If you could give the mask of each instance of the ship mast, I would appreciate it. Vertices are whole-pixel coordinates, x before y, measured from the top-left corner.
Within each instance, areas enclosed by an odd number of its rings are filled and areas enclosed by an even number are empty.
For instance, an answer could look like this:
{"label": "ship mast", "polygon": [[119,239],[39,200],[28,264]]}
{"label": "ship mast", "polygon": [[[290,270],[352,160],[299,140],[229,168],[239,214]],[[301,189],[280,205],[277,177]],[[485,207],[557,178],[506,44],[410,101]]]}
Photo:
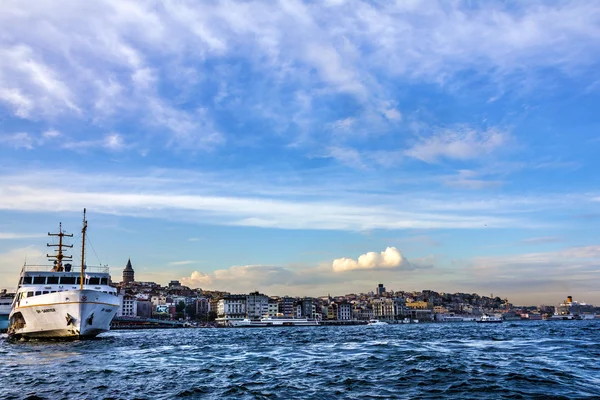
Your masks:
{"label": "ship mast", "polygon": [[85,275],[84,271],[85,269],[85,238],[87,227],[86,214],[86,210],[84,207],[83,216],[82,238],[81,263],[80,282],[80,290],[83,290],[83,286]]}
{"label": "ship mast", "polygon": [[59,233],[54,234],[49,232],[47,236],[56,236],[60,239],[58,244],[47,244],[47,247],[58,247],[56,255],[51,255],[47,254],[48,259],[55,259],[55,266],[53,267],[53,271],[62,272],[64,269],[62,263],[63,259],[68,261],[72,259],[72,256],[68,256],[64,255],[62,251],[63,247],[72,248],[74,245],[69,245],[63,244],[63,237],[73,237],[73,234],[65,234],[62,230],[62,223],[59,224]]}

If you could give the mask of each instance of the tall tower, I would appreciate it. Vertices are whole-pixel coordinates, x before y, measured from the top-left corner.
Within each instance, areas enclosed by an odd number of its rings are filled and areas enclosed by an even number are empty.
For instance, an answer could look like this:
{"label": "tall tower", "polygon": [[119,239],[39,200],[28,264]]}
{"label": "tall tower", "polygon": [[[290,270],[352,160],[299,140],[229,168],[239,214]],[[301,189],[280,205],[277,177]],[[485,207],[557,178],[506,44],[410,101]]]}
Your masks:
{"label": "tall tower", "polygon": [[134,271],[130,260],[129,258],[127,264],[123,272],[123,283],[126,284],[133,282],[134,282]]}

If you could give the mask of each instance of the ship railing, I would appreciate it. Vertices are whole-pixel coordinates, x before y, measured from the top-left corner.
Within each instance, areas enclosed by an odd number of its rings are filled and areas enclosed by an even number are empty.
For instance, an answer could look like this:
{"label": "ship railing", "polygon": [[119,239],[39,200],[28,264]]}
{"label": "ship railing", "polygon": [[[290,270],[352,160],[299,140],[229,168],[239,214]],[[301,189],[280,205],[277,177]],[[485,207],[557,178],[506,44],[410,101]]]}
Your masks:
{"label": "ship railing", "polygon": [[[29,264],[22,267],[22,272],[56,272],[54,265],[29,265]],[[86,266],[84,270],[85,273],[109,273],[109,266]],[[72,266],[70,271],[65,271],[63,265],[63,272],[67,272],[74,273],[72,272],[81,273],[81,266]]]}

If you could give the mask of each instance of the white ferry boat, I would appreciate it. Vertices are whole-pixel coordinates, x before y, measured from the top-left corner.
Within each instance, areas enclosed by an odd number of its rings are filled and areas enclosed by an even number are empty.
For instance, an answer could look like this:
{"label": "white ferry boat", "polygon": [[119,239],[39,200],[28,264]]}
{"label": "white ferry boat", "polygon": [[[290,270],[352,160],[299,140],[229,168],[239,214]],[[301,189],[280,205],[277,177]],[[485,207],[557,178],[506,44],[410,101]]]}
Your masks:
{"label": "white ferry boat", "polygon": [[234,321],[229,322],[231,327],[273,327],[296,326],[316,326],[320,325],[319,321],[311,319],[303,318],[277,318],[265,317],[267,318],[255,319],[245,318],[245,319]]}
{"label": "white ferry boat", "polygon": [[87,226],[84,209],[82,236],[81,266],[78,268],[62,261],[70,261],[72,256],[63,255],[63,248],[70,248],[74,246],[63,244],[63,238],[74,236],[63,233],[61,224],[58,234],[47,234],[58,237],[59,244],[49,244],[48,247],[57,247],[56,254],[47,256],[55,262],[50,266],[25,265],[22,269],[18,286],[9,319],[8,335],[15,338],[90,338],[109,330],[111,321],[117,312],[120,304],[116,289],[110,286],[111,281],[108,267],[91,267],[85,265],[85,242]]}
{"label": "white ferry boat", "polygon": [[480,319],[475,322],[479,323],[503,323],[503,318],[498,316],[484,314]]}
{"label": "white ferry boat", "polygon": [[386,322],[375,319],[371,319],[370,321],[369,319],[368,325],[373,326],[381,326],[388,325],[388,323]]}

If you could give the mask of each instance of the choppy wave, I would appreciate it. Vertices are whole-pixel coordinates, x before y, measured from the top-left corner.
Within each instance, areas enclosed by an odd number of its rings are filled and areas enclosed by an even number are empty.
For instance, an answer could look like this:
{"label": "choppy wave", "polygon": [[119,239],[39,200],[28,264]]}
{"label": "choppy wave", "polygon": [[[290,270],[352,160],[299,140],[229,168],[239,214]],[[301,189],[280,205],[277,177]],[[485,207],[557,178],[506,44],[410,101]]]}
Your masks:
{"label": "choppy wave", "polygon": [[0,356],[3,366],[0,370],[0,397],[8,399],[97,399],[210,399],[233,398],[251,399],[332,398],[445,398],[468,399],[525,398],[600,398],[600,322],[588,321],[525,322],[487,325],[468,323],[448,324],[392,325],[376,328],[364,326],[340,327],[295,327],[285,328],[116,331],[105,334],[101,340],[70,342],[10,342],[0,338]]}

